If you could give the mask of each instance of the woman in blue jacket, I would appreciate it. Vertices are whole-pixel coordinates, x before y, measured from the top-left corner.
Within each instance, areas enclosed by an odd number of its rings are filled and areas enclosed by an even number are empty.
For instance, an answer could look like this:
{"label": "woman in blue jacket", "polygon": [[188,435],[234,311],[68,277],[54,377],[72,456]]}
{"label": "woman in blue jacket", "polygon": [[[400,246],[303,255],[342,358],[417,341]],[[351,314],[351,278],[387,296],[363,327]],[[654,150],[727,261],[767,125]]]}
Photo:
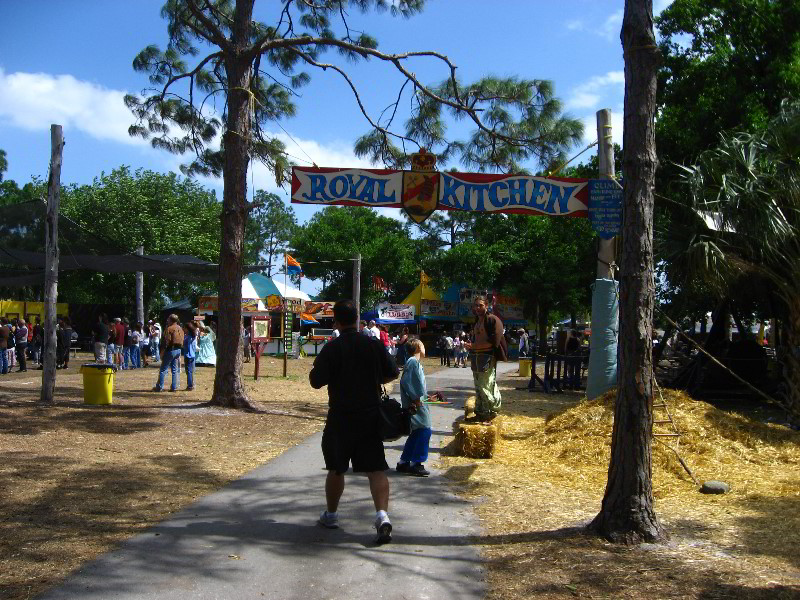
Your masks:
{"label": "woman in blue jacket", "polygon": [[406,345],[411,356],[406,361],[400,384],[401,390],[401,403],[403,408],[408,409],[413,413],[411,419],[411,432],[405,444],[401,458],[396,468],[398,472],[425,477],[431,474],[425,468],[424,463],[427,459],[431,434],[431,419],[429,409],[424,403],[427,399],[427,392],[424,371],[420,360],[425,357],[425,347],[419,339],[413,339]]}

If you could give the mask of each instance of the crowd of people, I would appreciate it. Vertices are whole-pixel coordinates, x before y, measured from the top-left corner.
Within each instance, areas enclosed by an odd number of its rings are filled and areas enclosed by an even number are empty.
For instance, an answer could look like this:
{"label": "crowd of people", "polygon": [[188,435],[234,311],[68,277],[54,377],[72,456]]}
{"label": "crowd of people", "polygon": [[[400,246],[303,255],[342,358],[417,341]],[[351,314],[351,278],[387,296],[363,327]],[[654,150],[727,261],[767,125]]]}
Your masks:
{"label": "crowd of people", "polygon": [[[0,374],[6,374],[17,366],[20,373],[28,370],[28,360],[32,363],[33,368],[43,369],[44,328],[39,317],[35,317],[33,323],[20,318],[12,319],[3,316],[0,320]],[[56,342],[56,368],[68,368],[69,354],[73,341],[76,336],[73,331],[69,317],[59,317],[57,321]]]}
{"label": "crowd of people", "polygon": [[158,384],[152,389],[162,391],[167,372],[172,372],[171,391],[177,391],[179,384],[179,375],[182,369],[186,372],[188,391],[194,389],[194,365],[212,366],[216,365],[216,334],[213,323],[209,324],[194,319],[182,324],[176,314],[169,315],[164,328],[157,320],[151,319],[145,324],[138,322],[130,323],[126,317],[109,318],[105,313],[101,313],[93,327],[92,338],[95,362],[113,365],[117,371],[147,367],[150,363],[160,363]]}

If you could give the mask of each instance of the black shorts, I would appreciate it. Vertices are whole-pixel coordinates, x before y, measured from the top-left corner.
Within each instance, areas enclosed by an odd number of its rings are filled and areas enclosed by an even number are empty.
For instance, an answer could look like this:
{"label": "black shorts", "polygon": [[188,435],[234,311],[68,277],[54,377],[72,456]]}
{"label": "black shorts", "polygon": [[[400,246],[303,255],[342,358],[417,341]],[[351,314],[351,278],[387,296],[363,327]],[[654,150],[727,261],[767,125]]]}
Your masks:
{"label": "black shorts", "polygon": [[353,472],[363,472],[386,471],[388,467],[385,458],[383,442],[380,436],[378,428],[378,416],[376,412],[375,414],[352,416],[337,416],[329,414],[322,438],[322,448],[326,469],[342,474],[347,471],[352,461]]}

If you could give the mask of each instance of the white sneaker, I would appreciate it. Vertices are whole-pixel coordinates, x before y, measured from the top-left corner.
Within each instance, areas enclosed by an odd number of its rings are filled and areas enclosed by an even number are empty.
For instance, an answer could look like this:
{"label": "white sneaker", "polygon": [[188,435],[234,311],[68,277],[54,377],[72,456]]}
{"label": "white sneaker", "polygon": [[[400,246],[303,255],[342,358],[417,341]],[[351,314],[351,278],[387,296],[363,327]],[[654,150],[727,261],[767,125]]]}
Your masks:
{"label": "white sneaker", "polygon": [[392,539],[392,526],[387,514],[386,516],[377,516],[375,522],[375,526],[377,533],[377,538],[376,542],[379,544],[389,543]]}
{"label": "white sneaker", "polygon": [[331,513],[326,510],[320,514],[318,522],[323,526],[330,529],[334,529],[339,527],[338,520],[338,512]]}

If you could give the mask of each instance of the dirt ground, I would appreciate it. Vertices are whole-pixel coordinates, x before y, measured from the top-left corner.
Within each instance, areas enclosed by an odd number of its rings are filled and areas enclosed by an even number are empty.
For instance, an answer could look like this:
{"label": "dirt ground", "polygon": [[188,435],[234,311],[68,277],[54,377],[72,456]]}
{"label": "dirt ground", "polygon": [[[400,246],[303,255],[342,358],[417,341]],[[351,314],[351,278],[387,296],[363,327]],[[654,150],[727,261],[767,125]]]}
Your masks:
{"label": "dirt ground", "polygon": [[[266,407],[267,414],[248,414],[204,406],[213,382],[213,369],[198,368],[195,392],[152,393],[156,367],[117,374],[112,407],[91,407],[82,403],[82,382],[77,367],[89,357],[79,356],[68,371],[58,371],[57,404],[51,408],[37,408],[41,372],[31,370],[0,378],[0,598],[15,600],[33,597],[88,560],[284,451],[322,427],[326,406],[326,391],[313,391],[306,382],[312,359],[289,361],[289,378],[282,379],[282,361],[267,357],[258,382],[252,380],[253,363],[245,365],[245,383],[251,395]],[[515,444],[530,433],[509,427],[495,458],[485,461],[445,456],[441,464],[462,494],[475,497],[486,534],[476,540],[487,556],[491,599],[544,598],[800,598],[800,554],[797,550],[800,496],[775,498],[768,511],[750,511],[743,496],[705,497],[689,508],[669,499],[657,500],[656,508],[671,537],[666,544],[630,548],[614,546],[585,533],[584,526],[598,511],[603,489],[595,483],[598,473],[575,471],[572,486],[542,470],[518,468],[512,459]],[[515,391],[525,381],[509,375],[501,379],[506,415],[544,421],[546,415],[562,413],[580,400],[579,394],[547,395]],[[428,375],[439,369],[438,359],[425,359]],[[605,469],[608,457],[599,457],[595,471]],[[797,490],[796,471],[786,474]],[[772,543],[784,527],[783,543]]]}
{"label": "dirt ground", "polygon": [[[254,362],[244,364],[244,382],[250,396],[262,404],[267,414],[248,414],[237,411],[204,406],[212,392],[214,368],[197,367],[194,392],[151,392],[159,374],[156,366],[116,373],[112,406],[85,406],[80,364],[91,361],[90,355],[81,353],[70,361],[70,369],[57,371],[56,405],[50,409],[37,406],[42,372],[33,369],[0,377],[0,599],[16,600],[30,598],[53,585],[83,563],[108,550],[139,531],[166,518],[199,497],[212,492],[276,456],[322,428],[327,407],[327,390],[313,390],[306,380],[314,358],[288,361],[288,378],[282,378],[282,359],[263,357],[258,381],[253,380]],[[438,369],[438,359],[425,359],[428,372]],[[181,373],[181,387],[186,388],[186,379]]]}
{"label": "dirt ground", "polygon": [[[558,456],[558,448],[552,448],[553,464],[545,464],[548,450],[546,444],[538,456],[530,452],[531,436],[543,435],[548,415],[559,415],[580,402],[583,395],[576,392],[554,395],[515,390],[527,381],[511,374],[501,377],[504,420],[502,438],[494,457],[486,461],[445,455],[440,465],[466,496],[476,498],[485,535],[476,540],[489,560],[490,600],[529,598],[735,598],[762,599],[800,598],[800,467],[796,460],[787,464],[763,465],[785,479],[782,495],[766,497],[758,492],[757,481],[740,482],[725,496],[706,496],[696,491],[687,476],[679,493],[666,493],[663,483],[664,475],[654,466],[656,510],[670,537],[666,543],[627,547],[610,544],[586,531],[586,526],[600,509],[609,457],[607,451],[597,456],[595,461],[576,467],[568,456]],[[737,464],[723,465],[727,473],[737,473]],[[671,467],[685,476],[677,462]]]}

